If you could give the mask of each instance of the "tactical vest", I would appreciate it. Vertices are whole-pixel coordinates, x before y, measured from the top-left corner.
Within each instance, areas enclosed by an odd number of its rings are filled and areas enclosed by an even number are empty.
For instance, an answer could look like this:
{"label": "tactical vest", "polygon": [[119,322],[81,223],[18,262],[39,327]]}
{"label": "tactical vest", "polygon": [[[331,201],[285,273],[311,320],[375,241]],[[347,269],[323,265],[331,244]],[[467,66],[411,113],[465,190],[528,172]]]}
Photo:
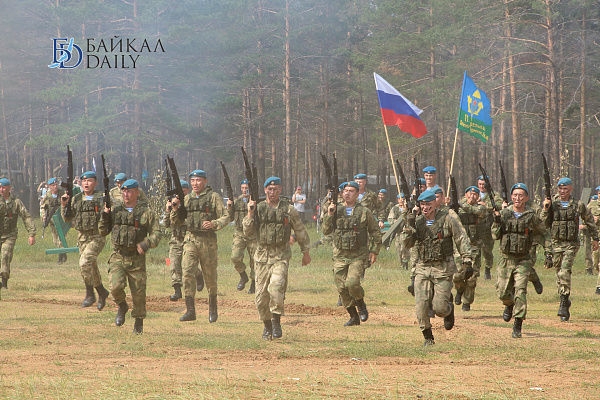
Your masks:
{"label": "tactical vest", "polygon": [[266,202],[262,202],[257,205],[258,231],[258,243],[262,246],[273,246],[282,245],[289,242],[291,231],[289,208],[289,201],[284,198],[280,198],[279,204],[277,208],[270,208]]}
{"label": "tactical vest", "polygon": [[513,256],[523,256],[528,255],[532,245],[533,239],[533,232],[530,231],[530,223],[534,216],[532,211],[525,213],[519,218],[515,218],[512,210],[504,209],[501,214],[503,226],[502,236],[500,242],[500,250],[505,254]]}
{"label": "tactical vest", "polygon": [[477,215],[470,213],[463,212],[459,212],[458,214],[462,224],[466,231],[468,235],[471,242],[475,242],[481,240],[481,236],[480,236],[483,232],[482,226],[485,222],[485,219],[480,219]]}
{"label": "tactical vest", "polygon": [[553,220],[551,230],[552,239],[560,241],[576,242],[580,239],[578,237],[579,231],[579,213],[577,209],[578,202],[574,201],[569,204],[567,208],[562,208],[559,201],[554,201],[552,204]]}
{"label": "tactical vest", "polygon": [[368,238],[367,227],[365,224],[361,224],[365,211],[365,207],[359,204],[356,204],[351,216],[346,215],[346,210],[342,203],[337,206],[336,219],[336,229],[333,234],[333,242],[336,248],[342,250],[358,250],[367,246]]}
{"label": "tactical vest", "polygon": [[99,192],[94,192],[92,200],[84,200],[85,196],[83,193],[78,194],[74,199],[73,205],[73,209],[75,213],[73,221],[73,227],[80,232],[85,231],[98,230],[98,223],[103,207],[103,197],[97,194]]}
{"label": "tactical vest", "polygon": [[233,211],[234,219],[233,219],[235,226],[238,231],[243,231],[242,222],[243,219],[247,213],[247,202],[244,202],[243,197],[238,197],[240,198],[236,199],[233,205]]}
{"label": "tactical vest", "polygon": [[444,228],[444,223],[448,213],[446,210],[438,210],[434,223],[431,227],[426,226],[426,219],[422,216],[418,217],[416,221],[416,227],[417,249],[420,260],[424,262],[437,261],[442,261],[453,255],[453,246],[452,237]]}
{"label": "tactical vest", "polygon": [[17,224],[18,214],[16,208],[16,203],[15,199],[10,196],[8,202],[6,202],[0,197],[0,205],[1,203],[0,213],[3,217],[3,221],[0,225],[0,235],[9,234],[17,230]]}
{"label": "tactical vest", "polygon": [[211,221],[217,219],[215,207],[212,203],[212,189],[208,188],[197,197],[193,192],[189,195],[186,207],[188,214],[186,224],[189,231],[193,233],[206,232],[206,229],[201,228],[204,221]]}
{"label": "tactical vest", "polygon": [[112,212],[113,216],[112,241],[113,245],[116,250],[129,250],[129,252],[134,253],[138,243],[142,242],[147,235],[147,227],[141,223],[141,219],[144,212],[147,208],[145,207],[136,206],[132,212],[127,211],[123,205],[120,204],[116,206]]}

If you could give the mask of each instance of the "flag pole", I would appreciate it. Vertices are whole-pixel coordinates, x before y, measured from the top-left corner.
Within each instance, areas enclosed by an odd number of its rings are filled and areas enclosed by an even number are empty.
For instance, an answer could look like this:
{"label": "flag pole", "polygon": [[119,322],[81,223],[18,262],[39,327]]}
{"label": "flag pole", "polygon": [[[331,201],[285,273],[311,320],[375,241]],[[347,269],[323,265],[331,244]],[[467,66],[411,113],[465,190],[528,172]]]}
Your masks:
{"label": "flag pole", "polygon": [[456,148],[458,133],[459,131],[457,126],[455,133],[455,137],[454,140],[453,149],[452,153],[450,170],[448,180],[448,185],[447,187],[448,189],[446,193],[450,193],[451,178],[450,178],[453,172],[453,168],[455,157]]}
{"label": "flag pole", "polygon": [[388,132],[387,127],[384,122],[384,127],[387,143],[390,156],[392,165],[397,189],[399,195],[400,193],[400,188],[398,176],[394,159],[392,151]]}

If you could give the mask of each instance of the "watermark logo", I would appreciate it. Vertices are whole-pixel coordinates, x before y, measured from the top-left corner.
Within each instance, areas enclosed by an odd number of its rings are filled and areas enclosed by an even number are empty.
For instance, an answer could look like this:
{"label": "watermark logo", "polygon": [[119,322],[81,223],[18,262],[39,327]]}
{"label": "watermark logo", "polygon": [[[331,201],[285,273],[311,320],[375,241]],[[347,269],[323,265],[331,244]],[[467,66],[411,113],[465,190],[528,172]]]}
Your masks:
{"label": "watermark logo", "polygon": [[83,53],[81,48],[76,44],[74,44],[74,38],[53,38],[53,63],[48,65],[49,68],[68,69],[77,68],[81,63],[83,59]]}

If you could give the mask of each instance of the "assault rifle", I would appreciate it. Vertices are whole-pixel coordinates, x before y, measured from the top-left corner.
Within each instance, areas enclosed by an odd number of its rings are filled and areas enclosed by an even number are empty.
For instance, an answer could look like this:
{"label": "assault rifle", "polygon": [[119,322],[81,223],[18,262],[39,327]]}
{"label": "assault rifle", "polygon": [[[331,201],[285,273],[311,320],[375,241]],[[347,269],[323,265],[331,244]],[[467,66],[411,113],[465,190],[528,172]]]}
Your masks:
{"label": "assault rifle", "polygon": [[[500,182],[501,188],[501,196],[504,202],[509,203],[508,191],[507,186],[506,179],[504,171],[502,164],[502,163],[499,159],[499,164],[501,180]],[[492,201],[494,200],[493,198]]]}
{"label": "assault rifle", "polygon": [[449,193],[450,201],[449,208],[453,210],[458,214],[460,206],[459,202],[458,193],[456,185],[455,179],[451,174],[450,176],[450,184]]}
{"label": "assault rifle", "polygon": [[259,200],[259,191],[258,184],[257,169],[255,165],[250,163],[246,152],[243,146],[241,149],[244,161],[245,169],[245,176],[249,183],[250,195],[251,199],[258,203]]}
{"label": "assault rifle", "polygon": [[551,200],[552,183],[551,185],[551,183],[550,174],[545,155],[542,152],[542,157],[544,172],[544,176],[545,198]]}
{"label": "assault rifle", "polygon": [[227,194],[229,200],[234,201],[234,193],[229,175],[223,162],[221,160],[220,163],[222,169],[224,180],[224,182]]}
{"label": "assault rifle", "polygon": [[500,212],[500,207],[496,204],[495,200],[495,196],[488,176],[486,171],[480,163],[478,164],[484,180],[486,189],[490,197],[491,203],[494,210],[495,211]]}
{"label": "assault rifle", "polygon": [[166,159],[167,173],[167,177],[171,177],[173,188],[171,192],[166,194],[170,197],[174,195],[178,198],[180,202],[179,207],[179,218],[184,221],[187,217],[187,211],[184,205],[184,195],[177,169],[173,158],[171,158],[168,154]]}
{"label": "assault rifle", "polygon": [[408,184],[408,182],[398,159],[395,160],[396,165],[400,178],[400,187],[401,191],[404,195],[407,200],[407,206],[410,210],[412,208],[412,204],[409,200],[409,194],[410,190]]}
{"label": "assault rifle", "polygon": [[45,212],[43,221],[42,238],[44,238],[45,230],[46,228],[49,224],[52,219],[53,216],[60,207],[60,202],[55,208],[54,206],[51,210],[47,205],[44,206],[44,210]]}
{"label": "assault rifle", "polygon": [[103,174],[104,196],[104,200],[106,207],[106,208],[111,209],[111,200],[110,196],[109,179],[108,174],[106,166],[105,158],[103,154],[101,154],[102,166],[103,170]]}
{"label": "assault rifle", "polygon": [[71,205],[73,194],[74,167],[73,165],[72,152],[68,144],[67,147],[67,178],[66,182],[61,182],[61,186],[64,187],[68,196],[68,200],[66,204],[64,213],[66,217],[72,217],[73,213]]}
{"label": "assault rifle", "polygon": [[[320,152],[321,159],[325,170],[327,181],[327,188],[331,193],[331,203],[337,206],[338,200],[338,187],[337,164],[337,160],[334,153],[333,158],[334,166],[333,170],[326,155]],[[333,218],[333,225],[335,229],[336,223],[336,214]]]}
{"label": "assault rifle", "polygon": [[420,207],[420,202],[418,201],[418,197],[419,197],[421,193],[420,188],[420,180],[421,178],[419,172],[419,167],[416,158],[413,158],[414,174],[415,178],[414,187],[414,192],[413,203],[418,207]]}
{"label": "assault rifle", "polygon": [[[382,237],[382,243],[384,247],[389,248],[393,240],[399,231],[403,229],[405,222],[404,218],[402,216],[396,220],[384,234]],[[404,193],[406,199],[408,195],[409,190],[408,183],[405,176],[400,164],[396,158],[395,163],[400,176],[400,188],[402,193]],[[408,210],[412,209],[412,206],[408,200],[407,203]]]}

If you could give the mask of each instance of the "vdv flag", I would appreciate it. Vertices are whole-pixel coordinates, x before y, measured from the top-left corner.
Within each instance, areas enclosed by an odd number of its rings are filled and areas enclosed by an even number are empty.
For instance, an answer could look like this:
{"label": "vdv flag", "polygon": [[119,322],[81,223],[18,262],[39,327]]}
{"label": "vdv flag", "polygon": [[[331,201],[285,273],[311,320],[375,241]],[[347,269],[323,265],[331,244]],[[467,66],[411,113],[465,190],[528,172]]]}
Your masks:
{"label": "vdv flag", "polygon": [[464,75],[457,129],[467,133],[477,138],[486,143],[490,136],[492,127],[491,110],[490,102],[484,91],[478,89],[473,80],[469,77],[465,70]]}
{"label": "vdv flag", "polygon": [[398,126],[399,129],[417,138],[424,136],[427,132],[426,126],[419,116],[423,111],[417,107],[407,99],[379,75],[374,72],[374,77],[384,125],[389,126]]}

